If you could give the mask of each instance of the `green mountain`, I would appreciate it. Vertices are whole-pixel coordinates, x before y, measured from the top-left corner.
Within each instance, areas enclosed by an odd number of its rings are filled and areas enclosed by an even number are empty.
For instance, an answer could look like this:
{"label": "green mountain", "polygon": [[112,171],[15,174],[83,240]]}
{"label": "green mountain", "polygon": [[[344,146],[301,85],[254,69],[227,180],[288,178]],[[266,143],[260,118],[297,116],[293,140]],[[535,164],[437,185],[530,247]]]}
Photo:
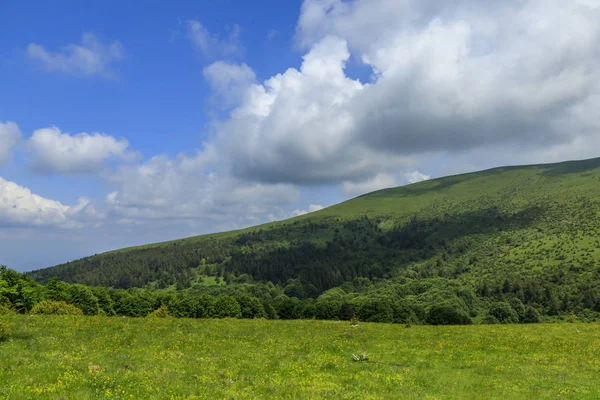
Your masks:
{"label": "green mountain", "polygon": [[29,273],[36,281],[45,282],[53,276],[70,283],[126,288],[148,286],[162,288],[176,284],[178,288],[185,288],[218,277],[228,282],[270,282],[284,286],[299,282],[299,297],[316,297],[325,290],[353,282],[363,276],[371,281],[412,282],[411,293],[419,293],[414,284],[439,279],[465,287],[482,296],[512,292],[524,300],[551,307],[557,302],[568,302],[575,298],[587,308],[600,310],[600,158],[554,164],[498,168],[480,172],[447,177],[370,193],[314,213],[287,220],[236,231],[201,236],[108,252]]}

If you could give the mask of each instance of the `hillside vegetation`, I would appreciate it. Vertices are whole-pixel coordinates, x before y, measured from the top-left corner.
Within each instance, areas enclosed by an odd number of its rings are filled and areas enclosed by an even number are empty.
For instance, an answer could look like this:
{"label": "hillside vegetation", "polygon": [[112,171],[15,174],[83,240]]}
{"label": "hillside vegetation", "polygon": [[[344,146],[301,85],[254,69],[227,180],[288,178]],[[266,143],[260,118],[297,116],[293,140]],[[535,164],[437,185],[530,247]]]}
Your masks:
{"label": "hillside vegetation", "polygon": [[30,273],[35,280],[44,283],[53,276],[70,283],[119,288],[145,287],[152,289],[178,290],[182,293],[238,294],[234,286],[275,287],[254,295],[265,298],[264,292],[297,300],[333,299],[341,303],[359,302],[360,297],[393,299],[409,304],[417,318],[423,320],[432,306],[449,303],[471,317],[487,315],[487,311],[497,303],[512,304],[512,311],[523,314],[522,306],[529,306],[542,315],[550,316],[574,313],[594,319],[600,309],[600,159],[555,164],[499,168],[481,172],[448,177],[371,193],[309,215],[238,231],[202,236],[109,252]]}

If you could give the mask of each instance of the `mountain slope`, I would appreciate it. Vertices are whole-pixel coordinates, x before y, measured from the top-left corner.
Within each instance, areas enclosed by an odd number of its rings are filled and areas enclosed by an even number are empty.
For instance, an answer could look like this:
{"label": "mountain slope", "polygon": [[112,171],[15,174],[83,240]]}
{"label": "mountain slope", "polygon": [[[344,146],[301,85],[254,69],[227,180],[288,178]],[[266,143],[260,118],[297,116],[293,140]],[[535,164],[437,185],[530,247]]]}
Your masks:
{"label": "mountain slope", "polygon": [[481,291],[507,289],[537,292],[556,287],[567,297],[569,291],[589,291],[590,296],[599,297],[600,266],[600,158],[590,160],[530,166],[500,168],[474,173],[447,177],[367,194],[309,215],[238,231],[207,235],[115,251],[32,272],[31,276],[42,283],[55,276],[65,281],[122,288],[152,284],[163,287],[176,283],[181,287],[187,287],[204,276],[222,276],[228,281],[243,282],[253,280],[285,284],[289,279],[298,278],[307,297],[313,297],[324,290],[338,286],[357,277],[411,279],[439,277],[459,281]]}

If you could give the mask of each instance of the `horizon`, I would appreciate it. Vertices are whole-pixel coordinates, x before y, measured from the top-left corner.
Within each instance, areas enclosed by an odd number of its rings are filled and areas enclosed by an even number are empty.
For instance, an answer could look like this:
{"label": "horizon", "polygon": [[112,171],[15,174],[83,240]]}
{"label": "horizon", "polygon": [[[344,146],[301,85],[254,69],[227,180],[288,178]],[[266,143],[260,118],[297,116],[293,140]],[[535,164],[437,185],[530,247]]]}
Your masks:
{"label": "horizon", "polygon": [[165,6],[126,7],[114,2],[75,6],[62,0],[48,4],[0,4],[5,23],[0,29],[0,85],[3,89],[0,106],[0,263],[19,271],[35,270],[115,249],[249,227],[309,213],[373,191],[448,176],[510,166],[524,166],[598,158],[596,148],[600,147],[600,57],[600,0],[579,0],[572,2],[530,0],[514,5],[375,0],[308,0],[282,3],[268,0],[252,3],[231,0],[217,4],[182,1]]}

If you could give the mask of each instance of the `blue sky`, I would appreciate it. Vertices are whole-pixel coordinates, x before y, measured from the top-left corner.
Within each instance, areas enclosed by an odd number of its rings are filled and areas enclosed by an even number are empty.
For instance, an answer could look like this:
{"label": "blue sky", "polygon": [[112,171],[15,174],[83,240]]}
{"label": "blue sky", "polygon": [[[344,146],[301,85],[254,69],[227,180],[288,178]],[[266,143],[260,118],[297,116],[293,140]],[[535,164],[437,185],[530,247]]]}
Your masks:
{"label": "blue sky", "polygon": [[137,2],[8,1],[0,3],[0,233],[0,264],[23,270],[43,267],[114,248],[248,226],[310,212],[366,192],[440,176],[503,165],[558,161],[598,156],[600,91],[599,0],[579,0],[572,2],[530,0],[483,6],[475,1],[358,0],[252,1],[219,1]]}

